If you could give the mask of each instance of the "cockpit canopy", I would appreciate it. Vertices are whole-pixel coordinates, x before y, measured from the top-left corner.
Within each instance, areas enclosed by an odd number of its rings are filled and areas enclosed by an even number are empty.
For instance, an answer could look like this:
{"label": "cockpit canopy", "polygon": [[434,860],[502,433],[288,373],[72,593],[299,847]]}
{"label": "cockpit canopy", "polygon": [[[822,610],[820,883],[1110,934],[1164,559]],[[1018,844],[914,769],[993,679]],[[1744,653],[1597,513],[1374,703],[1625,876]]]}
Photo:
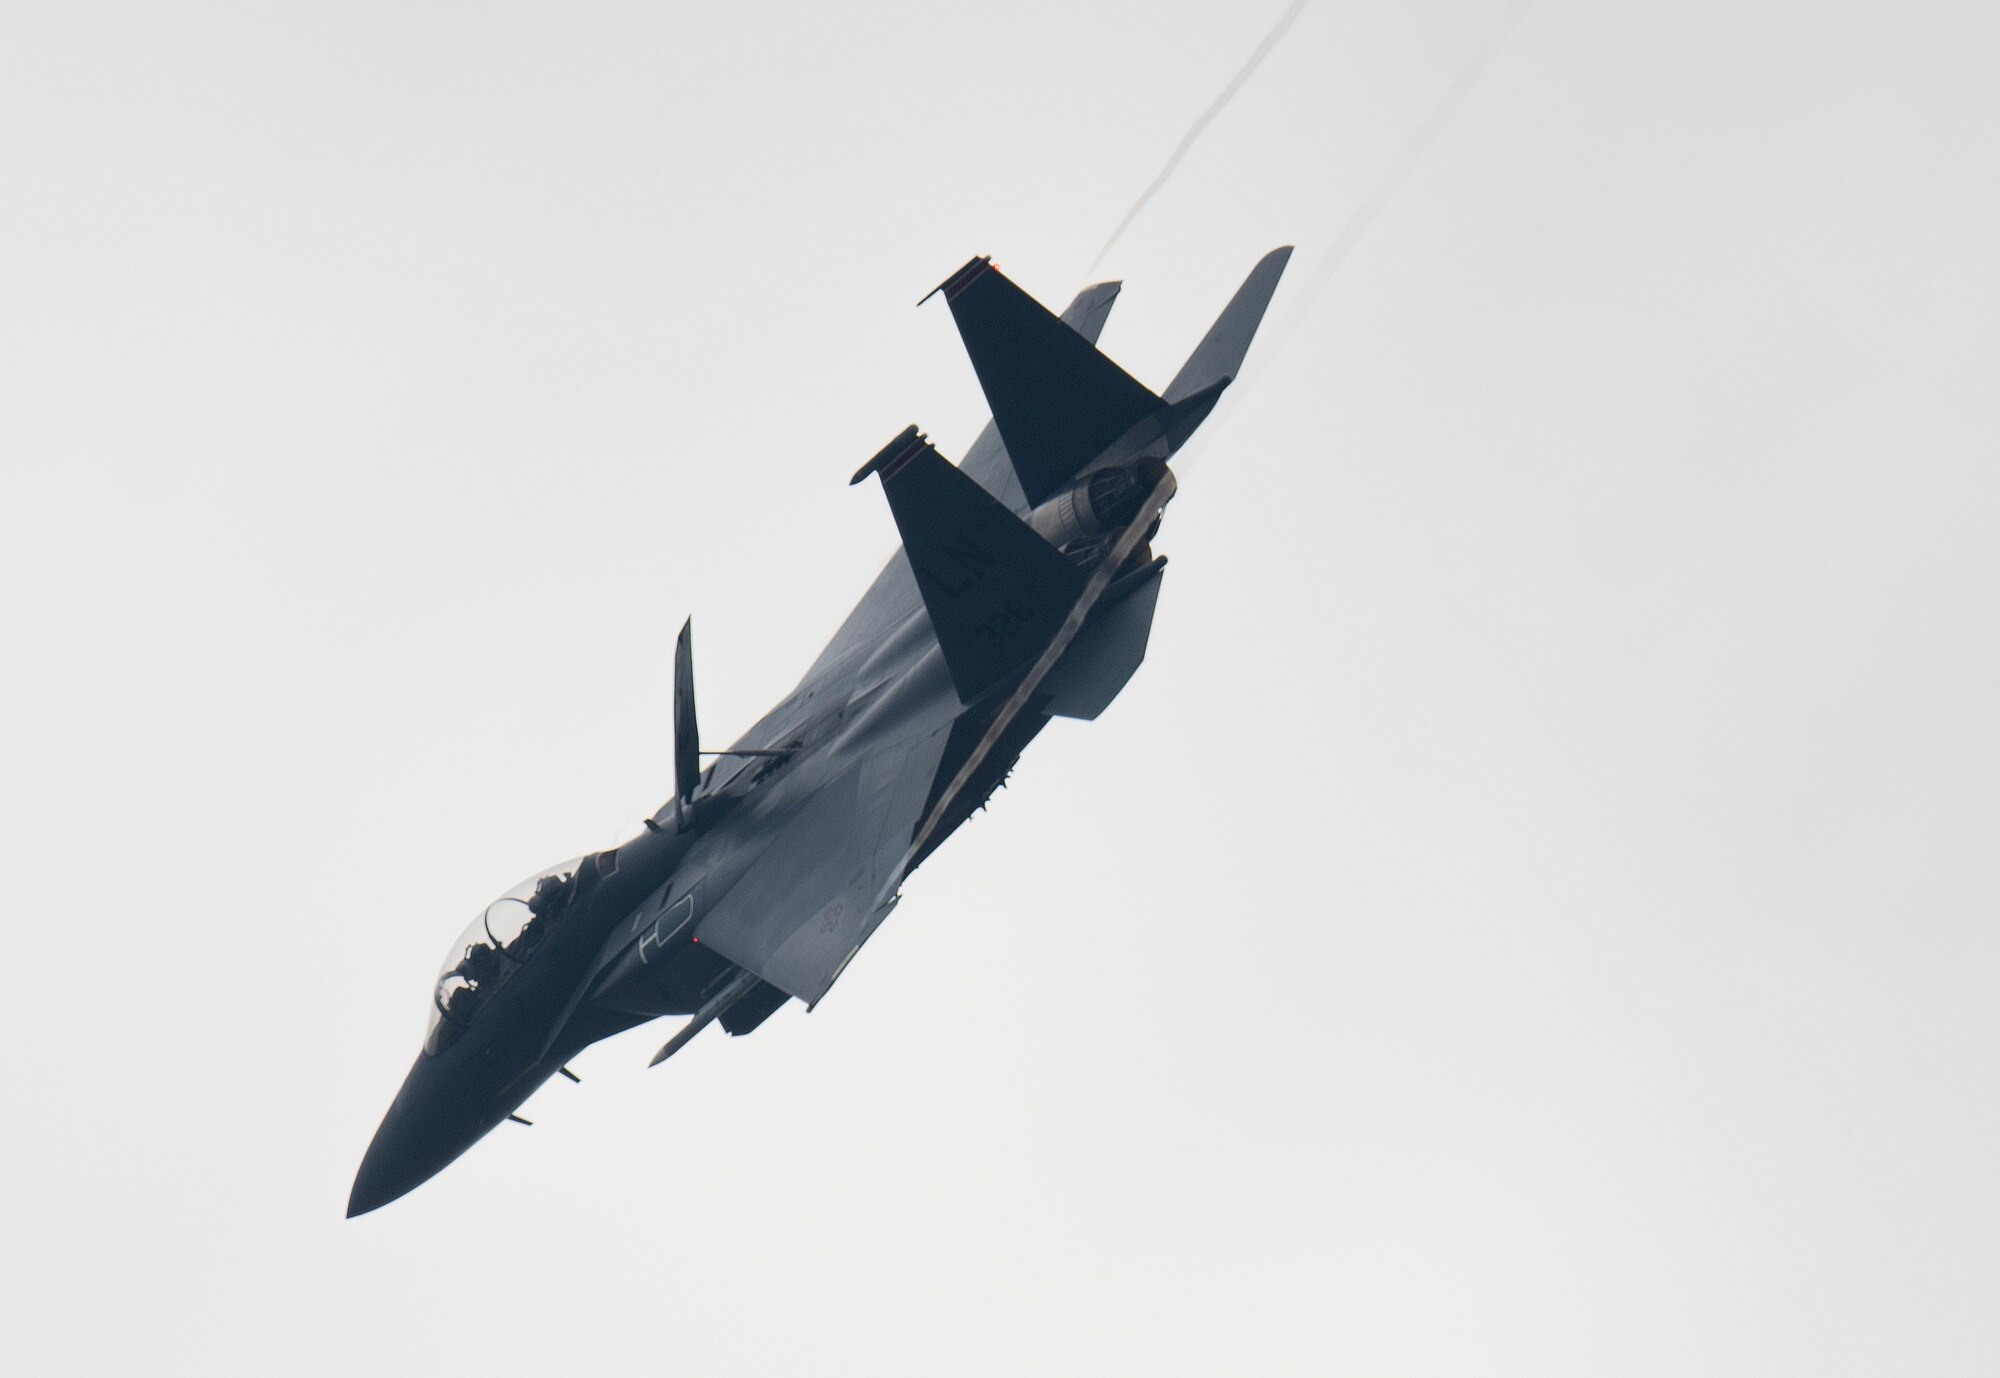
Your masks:
{"label": "cockpit canopy", "polygon": [[434,1053],[451,1035],[452,1030],[469,1024],[483,1001],[529,959],[568,905],[583,858],[576,858],[535,873],[490,903],[467,927],[449,951],[435,983],[425,1046]]}

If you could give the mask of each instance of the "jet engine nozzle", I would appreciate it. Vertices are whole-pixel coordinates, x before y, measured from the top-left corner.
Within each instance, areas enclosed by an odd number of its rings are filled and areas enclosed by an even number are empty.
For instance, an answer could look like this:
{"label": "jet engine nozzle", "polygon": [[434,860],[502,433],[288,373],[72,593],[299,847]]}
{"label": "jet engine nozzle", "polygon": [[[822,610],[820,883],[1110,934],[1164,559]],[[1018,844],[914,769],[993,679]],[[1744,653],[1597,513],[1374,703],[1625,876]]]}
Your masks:
{"label": "jet engine nozzle", "polygon": [[1111,465],[1088,472],[1029,515],[1029,525],[1058,549],[1093,541],[1127,524],[1168,471],[1164,460],[1147,455],[1130,464]]}

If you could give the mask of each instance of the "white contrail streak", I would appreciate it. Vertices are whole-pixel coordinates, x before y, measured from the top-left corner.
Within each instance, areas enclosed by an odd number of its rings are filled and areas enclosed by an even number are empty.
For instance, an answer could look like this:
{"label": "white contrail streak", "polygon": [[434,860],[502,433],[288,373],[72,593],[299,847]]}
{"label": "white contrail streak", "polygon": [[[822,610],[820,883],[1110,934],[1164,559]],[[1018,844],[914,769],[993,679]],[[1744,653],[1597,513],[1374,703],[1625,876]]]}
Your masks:
{"label": "white contrail streak", "polygon": [[1256,69],[1283,37],[1306,6],[1309,0],[1293,0],[1293,2],[1221,92],[1193,123],[1156,177],[1132,206],[1093,260],[1087,272],[1094,272],[1107,253],[1136,219],[1150,200],[1167,182],[1181,161],[1208,126],[1244,86]]}
{"label": "white contrail streak", "polygon": [[[1531,7],[1533,0],[1517,0],[1495,25],[1424,120],[1405,143],[1393,163],[1346,222],[1336,239],[1314,264],[1287,313],[1263,344],[1258,367],[1248,372],[1252,378],[1275,353],[1281,341],[1293,331],[1317,297],[1392,198],[1477,83],[1495,55]],[[1232,391],[1243,392],[1248,376]]]}

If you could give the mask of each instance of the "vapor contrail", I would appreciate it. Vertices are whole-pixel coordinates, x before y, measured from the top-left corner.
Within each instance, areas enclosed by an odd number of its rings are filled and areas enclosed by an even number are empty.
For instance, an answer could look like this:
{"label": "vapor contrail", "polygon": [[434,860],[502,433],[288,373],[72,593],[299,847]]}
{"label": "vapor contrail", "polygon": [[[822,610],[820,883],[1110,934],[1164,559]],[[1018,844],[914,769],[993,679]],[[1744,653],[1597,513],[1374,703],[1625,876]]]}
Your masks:
{"label": "vapor contrail", "polygon": [[1094,272],[1098,265],[1152,198],[1167,182],[1180,162],[1205,130],[1247,82],[1256,69],[1283,37],[1306,6],[1309,0],[1295,0],[1288,8],[1221,92],[1193,123],[1152,183],[1148,186],[1118,225],[1092,262],[1088,271]]}
{"label": "vapor contrail", "polygon": [[1304,279],[1301,290],[1263,348],[1253,375],[1275,354],[1277,345],[1291,332],[1381,212],[1474,87],[1513,30],[1531,7],[1534,0],[1516,0],[1479,45],[1423,122],[1408,139],[1392,163]]}

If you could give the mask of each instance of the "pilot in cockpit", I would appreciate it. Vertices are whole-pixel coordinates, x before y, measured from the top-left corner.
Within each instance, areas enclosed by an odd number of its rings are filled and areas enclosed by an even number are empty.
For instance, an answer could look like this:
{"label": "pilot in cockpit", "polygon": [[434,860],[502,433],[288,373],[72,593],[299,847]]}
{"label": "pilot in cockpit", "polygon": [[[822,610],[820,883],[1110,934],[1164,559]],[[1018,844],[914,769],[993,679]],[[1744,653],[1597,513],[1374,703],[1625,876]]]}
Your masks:
{"label": "pilot in cockpit", "polygon": [[499,960],[498,955],[492,947],[479,943],[469,947],[458,967],[459,971],[476,985],[481,984],[497,970]]}
{"label": "pilot in cockpit", "polygon": [[550,874],[542,876],[528,902],[529,908],[536,917],[551,917],[562,908],[570,887],[571,876],[559,874]]}
{"label": "pilot in cockpit", "polygon": [[570,876],[551,874],[541,877],[527,903],[531,916],[507,946],[507,952],[518,960],[525,960],[546,934],[548,926],[565,907],[570,894]]}

